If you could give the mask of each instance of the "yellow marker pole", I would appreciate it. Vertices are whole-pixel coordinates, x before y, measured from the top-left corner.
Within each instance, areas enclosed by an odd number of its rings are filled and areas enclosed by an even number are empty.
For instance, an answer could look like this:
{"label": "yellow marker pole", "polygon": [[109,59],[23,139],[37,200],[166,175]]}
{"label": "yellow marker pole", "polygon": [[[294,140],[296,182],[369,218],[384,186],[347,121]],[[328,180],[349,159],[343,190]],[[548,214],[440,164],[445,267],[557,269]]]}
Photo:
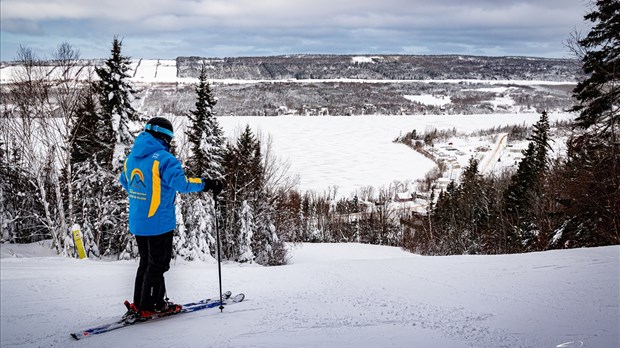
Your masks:
{"label": "yellow marker pole", "polygon": [[83,259],[87,257],[85,251],[84,244],[81,237],[80,227],[77,224],[73,226],[73,237],[78,253],[79,259]]}

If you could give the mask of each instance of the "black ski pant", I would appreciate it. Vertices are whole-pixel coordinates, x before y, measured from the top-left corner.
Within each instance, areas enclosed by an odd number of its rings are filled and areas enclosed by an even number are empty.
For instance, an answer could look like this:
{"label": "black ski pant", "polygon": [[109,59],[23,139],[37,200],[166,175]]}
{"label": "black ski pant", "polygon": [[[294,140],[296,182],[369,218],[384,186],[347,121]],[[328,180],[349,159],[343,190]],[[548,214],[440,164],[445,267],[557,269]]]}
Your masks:
{"label": "black ski pant", "polygon": [[164,278],[163,274],[169,270],[172,251],[173,231],[159,235],[151,236],[136,236],[140,258],[139,266],[136,275],[134,291],[134,303],[138,309],[152,311],[162,309],[165,303],[166,291]]}

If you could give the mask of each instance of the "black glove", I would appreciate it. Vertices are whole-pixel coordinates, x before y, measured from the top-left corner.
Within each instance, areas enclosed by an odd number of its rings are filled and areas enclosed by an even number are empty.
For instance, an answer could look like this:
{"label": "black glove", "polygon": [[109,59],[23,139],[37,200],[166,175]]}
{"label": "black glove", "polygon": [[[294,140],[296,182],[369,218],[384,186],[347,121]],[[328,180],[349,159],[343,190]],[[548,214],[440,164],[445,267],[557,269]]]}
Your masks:
{"label": "black glove", "polygon": [[212,191],[214,196],[216,196],[220,194],[223,188],[223,184],[220,180],[208,179],[203,179],[203,181],[205,185],[202,191],[206,191],[210,190]]}

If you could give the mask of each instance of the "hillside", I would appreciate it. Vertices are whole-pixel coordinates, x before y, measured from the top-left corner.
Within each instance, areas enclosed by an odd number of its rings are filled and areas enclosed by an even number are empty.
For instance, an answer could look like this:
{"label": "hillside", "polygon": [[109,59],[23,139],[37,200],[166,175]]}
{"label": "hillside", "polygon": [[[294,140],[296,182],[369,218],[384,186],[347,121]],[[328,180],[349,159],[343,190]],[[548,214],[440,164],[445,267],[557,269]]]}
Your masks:
{"label": "hillside", "polygon": [[[273,57],[247,57],[216,59],[193,57],[180,57],[176,59],[177,77],[182,78],[197,78],[200,67],[204,62],[209,79],[215,81],[216,91],[221,101],[217,108],[219,115],[274,115],[289,114],[312,115],[364,115],[371,114],[394,115],[423,114],[470,114],[516,112],[539,112],[543,110],[564,110],[572,106],[571,92],[576,80],[581,77],[578,61],[569,59],[551,59],[520,57],[428,56],[380,56],[298,55]],[[170,87],[152,91],[151,97],[159,99],[158,105],[171,107],[173,111],[183,111],[192,99],[192,89],[175,86],[175,95],[181,99],[171,100],[165,96],[171,94]],[[411,95],[431,95],[452,100],[441,106],[408,100]],[[250,84],[225,82],[231,80],[256,82]],[[496,98],[505,98],[506,103],[497,103]]]}
{"label": "hillside", "polygon": [[347,55],[293,55],[289,56],[218,58],[186,57],[178,57],[176,61],[179,77],[198,77],[200,66],[205,63],[211,79],[271,80],[294,79],[298,80],[317,79],[354,79],[377,80],[450,80],[461,79],[484,80],[529,80],[574,82],[580,72],[579,62],[573,59],[559,59],[524,57],[494,57],[451,55],[380,55],[376,56],[364,55],[357,56]]}
{"label": "hillside", "polygon": [[[389,56],[298,55],[292,56],[218,58],[180,57],[175,60],[153,60],[133,59],[132,80],[140,91],[140,109],[149,114],[165,113],[183,115],[194,106],[194,87],[200,66],[204,63],[219,102],[215,109],[218,115],[274,116],[279,115],[352,115],[479,114],[554,111],[564,111],[573,105],[571,94],[577,80],[582,78],[577,60],[521,57],[429,56]],[[13,63],[4,62],[1,70],[2,82],[5,87],[11,83],[16,67]],[[82,61],[87,66],[99,65],[102,61]],[[441,103],[426,102],[429,97],[446,101]]]}
{"label": "hillside", "polygon": [[[69,336],[70,332],[113,319],[124,312],[122,301],[131,296],[137,262],[81,260],[50,256],[47,248],[36,245],[1,244],[1,347],[251,347],[529,347],[617,347],[619,342],[619,246],[496,256],[425,257],[408,253],[397,248],[356,244],[302,244],[292,247],[291,265],[278,267],[265,267],[227,263],[223,267],[223,288],[244,292],[247,297],[243,303],[225,308],[222,315],[218,310],[198,312],[118,330],[76,342]],[[169,296],[175,301],[186,302],[217,293],[217,264],[176,261],[166,276]]]}

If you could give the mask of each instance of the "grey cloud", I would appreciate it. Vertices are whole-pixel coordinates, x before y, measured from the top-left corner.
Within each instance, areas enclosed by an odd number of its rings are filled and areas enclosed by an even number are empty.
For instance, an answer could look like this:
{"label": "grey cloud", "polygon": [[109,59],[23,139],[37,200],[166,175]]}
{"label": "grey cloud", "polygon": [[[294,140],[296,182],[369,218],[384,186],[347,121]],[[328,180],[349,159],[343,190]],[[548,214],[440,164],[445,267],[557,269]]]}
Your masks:
{"label": "grey cloud", "polygon": [[7,19],[2,22],[2,31],[13,33],[20,33],[34,35],[41,35],[43,32],[38,22],[29,20]]}
{"label": "grey cloud", "polygon": [[[390,53],[445,53],[497,52],[501,54],[521,54],[554,55],[562,51],[562,42],[569,36],[572,29],[582,25],[582,18],[587,9],[581,0],[469,0],[465,2],[461,0],[388,0],[378,1],[306,0],[302,1],[280,0],[140,0],[136,1],[98,0],[98,7],[86,0],[2,0],[2,31],[20,34],[13,36],[28,40],[29,35],[44,34],[51,39],[60,37],[71,42],[79,41],[98,42],[102,48],[99,57],[107,55],[110,38],[116,33],[127,38],[125,48],[130,49],[132,41],[136,57],[157,49],[156,42],[177,43],[175,48],[186,53],[162,50],[168,58],[183,54],[202,54],[206,52],[230,56],[237,54],[249,55],[303,53],[361,53],[372,50]],[[27,10],[39,5],[39,14]],[[9,47],[3,36],[2,51]],[[3,51],[1,59],[7,59]]]}

